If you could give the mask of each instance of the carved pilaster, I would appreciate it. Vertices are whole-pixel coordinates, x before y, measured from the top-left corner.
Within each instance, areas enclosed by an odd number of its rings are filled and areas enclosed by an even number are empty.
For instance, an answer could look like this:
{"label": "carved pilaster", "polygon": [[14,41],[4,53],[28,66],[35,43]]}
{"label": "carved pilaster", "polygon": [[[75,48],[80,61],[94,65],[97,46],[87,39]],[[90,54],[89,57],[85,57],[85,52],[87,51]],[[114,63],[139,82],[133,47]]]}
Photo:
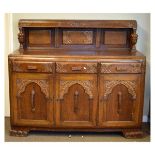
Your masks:
{"label": "carved pilaster", "polygon": [[105,81],[105,86],[104,99],[106,100],[107,99],[109,94],[111,94],[114,87],[120,84],[124,85],[128,90],[128,92],[132,95],[132,99],[136,99],[136,89],[135,91],[136,87],[136,81],[132,81],[118,80],[114,80],[110,81],[112,80],[108,81],[109,80]]}
{"label": "carved pilaster", "polygon": [[23,29],[22,27],[19,27],[18,40],[20,44],[20,50],[23,50],[24,48],[24,36],[25,38],[24,34]]}
{"label": "carved pilaster", "polygon": [[136,29],[133,29],[133,33],[131,33],[130,40],[130,47],[131,45],[130,49],[131,47],[131,52],[137,51],[136,50],[136,46],[135,46],[137,42],[138,36],[136,33]]}

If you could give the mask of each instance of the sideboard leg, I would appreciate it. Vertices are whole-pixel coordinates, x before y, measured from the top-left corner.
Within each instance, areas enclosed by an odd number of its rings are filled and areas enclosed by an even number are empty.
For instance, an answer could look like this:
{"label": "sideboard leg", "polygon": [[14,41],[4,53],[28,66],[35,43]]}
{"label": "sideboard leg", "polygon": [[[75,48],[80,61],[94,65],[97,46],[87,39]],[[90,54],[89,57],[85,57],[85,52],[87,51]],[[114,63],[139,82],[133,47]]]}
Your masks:
{"label": "sideboard leg", "polygon": [[12,130],[11,128],[10,132],[10,136],[23,137],[29,136],[28,135],[29,131],[27,130],[13,130],[15,129]]}
{"label": "sideboard leg", "polygon": [[145,136],[143,135],[145,135],[143,131],[140,129],[126,129],[122,131],[125,138],[144,138]]}

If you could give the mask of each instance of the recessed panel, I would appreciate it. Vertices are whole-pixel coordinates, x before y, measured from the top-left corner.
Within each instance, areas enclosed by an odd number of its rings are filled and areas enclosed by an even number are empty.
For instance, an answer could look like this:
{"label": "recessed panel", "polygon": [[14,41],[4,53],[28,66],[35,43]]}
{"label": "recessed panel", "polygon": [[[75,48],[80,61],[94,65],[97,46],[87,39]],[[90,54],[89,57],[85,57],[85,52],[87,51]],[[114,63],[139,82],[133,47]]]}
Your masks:
{"label": "recessed panel", "polygon": [[89,44],[93,44],[93,31],[86,31],[80,30],[82,31],[78,30],[80,31],[66,30],[64,30],[63,32],[62,41],[64,45],[81,45],[85,44],[83,45]]}
{"label": "recessed panel", "polygon": [[104,43],[104,44],[111,45],[119,45],[117,44],[121,45],[125,45],[126,44],[127,32],[123,31],[105,31],[105,35],[104,38],[105,36]]}
{"label": "recessed panel", "polygon": [[50,46],[51,42],[51,34],[50,30],[30,30],[29,33],[29,45],[32,46],[40,45],[45,46]]}

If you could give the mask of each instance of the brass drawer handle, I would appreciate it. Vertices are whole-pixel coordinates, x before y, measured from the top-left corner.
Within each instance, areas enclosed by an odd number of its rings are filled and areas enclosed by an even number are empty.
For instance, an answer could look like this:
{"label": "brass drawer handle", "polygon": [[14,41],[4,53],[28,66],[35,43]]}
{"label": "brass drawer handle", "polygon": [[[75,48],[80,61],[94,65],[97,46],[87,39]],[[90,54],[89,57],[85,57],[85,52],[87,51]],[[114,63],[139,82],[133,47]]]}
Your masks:
{"label": "brass drawer handle", "polygon": [[127,67],[123,66],[117,66],[116,69],[118,71],[127,71]]}
{"label": "brass drawer handle", "polygon": [[82,67],[72,67],[72,69],[71,67],[72,71],[81,71],[82,69]]}
{"label": "brass drawer handle", "polygon": [[30,65],[26,67],[28,68],[26,69],[31,70],[37,70],[37,66],[32,66]]}

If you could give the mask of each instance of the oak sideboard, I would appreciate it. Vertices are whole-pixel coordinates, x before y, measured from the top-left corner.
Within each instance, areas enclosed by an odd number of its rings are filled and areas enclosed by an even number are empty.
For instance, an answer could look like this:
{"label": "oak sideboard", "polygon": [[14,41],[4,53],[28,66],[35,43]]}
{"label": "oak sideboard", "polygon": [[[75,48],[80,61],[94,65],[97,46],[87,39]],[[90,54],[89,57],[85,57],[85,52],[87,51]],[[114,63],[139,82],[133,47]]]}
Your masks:
{"label": "oak sideboard", "polygon": [[29,131],[35,130],[52,131],[58,131],[107,132],[122,132],[126,138],[132,138],[143,137],[143,132],[141,129],[143,110],[144,94],[145,72],[145,56],[135,49],[138,36],[136,32],[137,24],[136,20],[33,20],[21,19],[18,24],[19,28],[18,39],[21,47],[8,56],[9,68],[9,79],[11,127],[10,135],[17,136],[24,136],[28,135]]}

